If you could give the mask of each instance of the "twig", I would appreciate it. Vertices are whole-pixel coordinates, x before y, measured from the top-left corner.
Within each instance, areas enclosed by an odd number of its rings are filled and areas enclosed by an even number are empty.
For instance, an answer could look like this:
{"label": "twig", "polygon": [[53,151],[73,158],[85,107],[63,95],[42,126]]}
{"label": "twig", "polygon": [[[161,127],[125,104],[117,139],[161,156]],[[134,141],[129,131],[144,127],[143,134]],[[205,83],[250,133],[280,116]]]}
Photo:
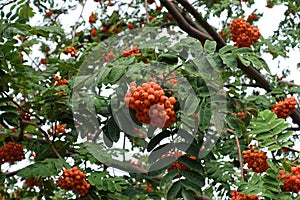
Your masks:
{"label": "twig", "polygon": [[80,18],[84,18],[82,17],[83,11],[87,2],[86,0],[84,4],[82,7],[81,13],[80,14],[77,20],[77,21],[74,26],[73,30],[72,41],[72,46],[74,44],[75,40],[76,32],[79,22]]}
{"label": "twig", "polygon": [[10,4],[15,2],[15,0],[11,0],[13,1],[9,1],[1,5],[3,6],[0,7],[0,11],[1,10],[6,6]]}
{"label": "twig", "polygon": [[149,23],[150,21],[149,14],[148,5],[148,1],[146,0],[144,0],[145,7],[146,13],[146,22]]}
{"label": "twig", "polygon": [[300,153],[300,150],[294,149],[295,148],[286,147],[282,147],[282,150],[285,151],[291,151],[295,152]]}
{"label": "twig", "polygon": [[235,135],[235,140],[237,145],[238,151],[239,161],[241,173],[241,178],[243,182],[244,180],[243,165],[241,152],[240,145],[239,141],[238,136]]}
{"label": "twig", "polygon": [[29,6],[30,0],[28,0],[26,3],[25,17],[25,18],[29,20]]}

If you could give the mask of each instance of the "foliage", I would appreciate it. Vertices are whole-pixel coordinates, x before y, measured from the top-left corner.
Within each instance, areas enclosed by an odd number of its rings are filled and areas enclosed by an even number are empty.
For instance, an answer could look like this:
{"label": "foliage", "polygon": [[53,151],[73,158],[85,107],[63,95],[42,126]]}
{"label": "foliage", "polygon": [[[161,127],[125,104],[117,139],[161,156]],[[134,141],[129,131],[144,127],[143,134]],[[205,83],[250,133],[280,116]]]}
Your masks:
{"label": "foliage", "polygon": [[[248,19],[244,8],[251,10],[258,1],[250,0],[239,1],[235,0],[207,0],[191,2],[186,0],[168,1],[137,0],[133,2],[104,0],[57,1],[53,0],[33,1],[16,0],[0,2],[0,137],[1,155],[16,153],[15,148],[8,152],[4,147],[11,142],[21,144],[25,154],[23,162],[11,155],[8,160],[1,159],[0,188],[1,198],[10,199],[119,199],[123,200],[158,199],[231,199],[232,191],[247,195],[257,195],[261,199],[299,199],[299,194],[282,189],[283,179],[278,178],[281,169],[287,172],[299,164],[299,147],[295,146],[299,138],[300,112],[294,105],[284,105],[289,117],[281,118],[271,110],[276,103],[292,96],[299,103],[299,86],[276,75],[270,64],[263,59],[264,54],[271,53],[274,59],[287,56],[290,51],[299,49],[299,22],[300,10],[299,1],[269,0],[265,3],[269,10],[280,4],[286,10],[277,30],[271,37],[250,38],[243,47],[234,46],[233,35],[238,39],[244,31],[230,32],[230,22],[240,18]],[[258,174],[245,163],[242,152],[252,148],[266,153],[267,157],[264,161],[270,167]],[[88,191],[73,193],[80,190],[67,179],[75,180],[78,174],[66,175],[72,167],[82,174],[76,182],[82,182]],[[253,12],[256,16],[246,24],[256,32],[254,37],[259,37],[257,24],[264,13]],[[161,124],[164,118],[169,124],[156,126],[151,121],[156,111]],[[220,27],[211,27],[207,22],[214,18],[219,20]],[[58,183],[60,176],[64,176],[63,188],[71,190],[62,190]],[[30,186],[26,180],[37,180],[38,184]],[[288,70],[298,70],[293,68],[282,71],[284,76],[288,75]],[[73,25],[68,24],[70,17],[75,20]],[[160,87],[154,91],[155,83]],[[116,168],[123,172],[115,173]],[[132,83],[138,87],[132,88]]]}

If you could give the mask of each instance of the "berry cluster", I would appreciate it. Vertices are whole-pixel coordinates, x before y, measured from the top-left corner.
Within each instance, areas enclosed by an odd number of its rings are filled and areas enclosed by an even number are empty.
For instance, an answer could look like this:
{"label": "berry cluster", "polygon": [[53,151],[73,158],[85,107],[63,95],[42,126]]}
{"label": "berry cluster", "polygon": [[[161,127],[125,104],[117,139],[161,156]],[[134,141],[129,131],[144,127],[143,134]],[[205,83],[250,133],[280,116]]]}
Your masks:
{"label": "berry cluster", "polygon": [[54,13],[52,12],[54,11],[50,10],[49,11],[45,13],[45,17],[50,18],[48,17],[52,17],[50,16]]}
{"label": "berry cluster", "polygon": [[281,179],[283,176],[284,181],[282,187],[281,185],[282,190],[286,192],[290,192],[299,193],[300,189],[300,165],[291,168],[291,174],[289,173],[285,173],[284,175],[284,170],[280,170],[280,175],[279,173],[278,179]]}
{"label": "berry cluster", "polygon": [[97,35],[97,30],[94,28],[92,28],[90,32],[90,33],[92,37],[96,37]]}
{"label": "berry cluster", "polygon": [[81,171],[80,171],[76,166],[71,169],[67,169],[63,171],[63,175],[59,177],[58,182],[59,183],[57,183],[60,188],[67,190],[72,190],[77,194],[83,196],[84,196],[87,194],[89,187],[90,189],[90,185],[86,180],[86,175],[85,173]]}
{"label": "berry cluster", "polygon": [[20,161],[24,159],[25,158],[25,154],[23,150],[23,146],[20,144],[15,143],[13,142],[9,142],[4,146],[0,147],[0,165],[6,162],[10,163],[14,163],[16,161]]}
{"label": "berry cluster", "polygon": [[58,125],[54,125],[52,128],[52,130],[48,129],[50,130],[47,131],[50,136],[53,136],[53,134],[65,134],[66,132],[66,125],[64,124],[56,124]]}
{"label": "berry cluster", "polygon": [[56,80],[54,84],[56,86],[67,85],[68,83],[69,82],[65,79],[62,79],[58,76],[54,74],[53,75],[53,76]]}
{"label": "berry cluster", "polygon": [[246,116],[247,116],[246,112],[242,111],[235,113],[234,111],[233,116],[241,119],[242,121],[245,120]]}
{"label": "berry cluster", "polygon": [[41,58],[40,63],[46,65],[47,63],[47,59],[45,58]]}
{"label": "berry cluster", "polygon": [[105,58],[104,57],[103,62],[109,62],[109,61],[114,59],[115,58],[115,54],[114,56],[113,52],[109,52]]}
{"label": "berry cluster", "polygon": [[134,24],[130,23],[127,24],[128,29],[130,29],[131,30],[135,28]]}
{"label": "berry cluster", "polygon": [[71,57],[75,57],[77,53],[77,49],[76,51],[75,47],[69,46],[62,52],[65,54],[69,54],[70,52]]}
{"label": "berry cluster", "polygon": [[223,40],[224,39],[228,36],[227,35],[224,31],[224,29],[223,29],[219,32],[219,34]]}
{"label": "berry cluster", "polygon": [[143,83],[142,86],[137,86],[136,82],[131,82],[129,91],[126,94],[124,100],[126,105],[132,109],[136,111],[136,118],[142,123],[149,124],[156,127],[165,128],[170,127],[171,123],[176,122],[174,107],[176,100],[174,97],[168,97],[164,95],[164,91],[159,84],[152,82]]}
{"label": "berry cluster", "polygon": [[152,192],[154,191],[153,188],[150,187],[148,183],[143,183],[144,187],[145,185],[144,190],[145,190],[151,193]]}
{"label": "berry cluster", "polygon": [[93,11],[89,17],[89,23],[91,23],[91,24],[95,23],[95,22],[97,18],[95,13],[94,15]]}
{"label": "berry cluster", "polygon": [[29,188],[33,188],[35,186],[40,186],[42,184],[40,180],[41,179],[37,179],[34,177],[29,178],[31,179],[27,179],[25,180],[26,186],[27,184]]}
{"label": "berry cluster", "polygon": [[253,43],[257,42],[260,36],[260,34],[259,29],[252,26],[244,19],[242,18],[238,18],[240,19],[233,20],[230,26],[231,38],[231,40],[235,42],[235,46],[239,47],[250,47],[252,44]]}
{"label": "berry cluster", "polygon": [[253,12],[248,16],[247,21],[252,22],[250,21],[254,21],[258,19],[257,15]]}
{"label": "berry cluster", "polygon": [[[182,156],[187,156],[181,152],[177,152],[173,153],[172,152],[168,152],[168,153],[162,156],[161,158],[170,157],[175,157],[176,159],[176,161],[172,163],[172,165],[166,170],[169,172],[173,170],[174,169],[178,170],[183,169],[190,169],[187,166],[182,163],[181,164],[178,160],[178,158]],[[193,156],[188,157],[194,160],[196,160],[196,158],[197,157]]]}
{"label": "berry cluster", "polygon": [[[187,166],[181,163],[177,160],[176,161],[172,163],[172,165],[166,170],[169,172],[173,170],[174,169],[178,170],[183,169],[190,169]],[[174,153],[168,152],[167,154],[162,157],[175,157],[177,159],[182,156],[183,156],[185,155],[181,152],[178,152]]]}
{"label": "berry cluster", "polygon": [[242,152],[244,156],[244,159],[248,166],[248,168],[251,168],[254,172],[261,173],[266,171],[269,167],[269,166],[267,163],[267,159],[266,152],[259,152],[258,150],[254,150],[250,149],[251,150],[244,151]]}
{"label": "berry cluster", "polygon": [[122,52],[122,57],[126,57],[136,55],[140,55],[141,53],[138,49],[138,47],[137,46],[133,46],[132,49],[127,49]]}
{"label": "berry cluster", "polygon": [[113,26],[103,26],[101,30],[103,33],[107,35],[111,32],[115,33],[113,34],[118,34],[120,32],[120,28],[118,27],[114,27],[114,30],[113,28],[112,30]]}
{"label": "berry cluster", "polygon": [[249,195],[249,194],[245,196],[245,195],[241,193],[236,190],[233,190],[231,194],[232,197],[231,200],[259,200],[258,196],[256,195]]}
{"label": "berry cluster", "polygon": [[294,97],[291,97],[287,98],[283,101],[281,101],[276,104],[275,103],[271,109],[271,111],[275,113],[276,114],[278,118],[284,118],[284,119],[288,117],[296,108],[296,103],[297,105],[296,99]]}

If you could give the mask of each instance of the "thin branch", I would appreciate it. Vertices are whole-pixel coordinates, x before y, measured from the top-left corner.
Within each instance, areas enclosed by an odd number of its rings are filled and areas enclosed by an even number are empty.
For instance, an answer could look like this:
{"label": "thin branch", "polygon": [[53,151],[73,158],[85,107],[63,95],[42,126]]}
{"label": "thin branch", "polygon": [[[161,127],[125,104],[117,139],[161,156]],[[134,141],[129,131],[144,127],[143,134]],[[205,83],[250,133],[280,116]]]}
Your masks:
{"label": "thin branch", "polygon": [[2,174],[6,176],[6,178],[7,178],[11,177],[15,175],[20,171],[18,170],[11,172],[0,172],[0,174]]}
{"label": "thin branch", "polygon": [[75,41],[76,31],[77,30],[80,18],[83,18],[82,14],[83,14],[84,9],[87,2],[86,0],[84,4],[82,7],[82,9],[76,23],[75,24],[73,30],[72,41],[72,45],[73,45]]}
{"label": "thin branch", "polygon": [[286,147],[282,147],[282,150],[285,151],[291,151],[295,152],[300,153],[300,150],[294,149],[295,148]]}
{"label": "thin branch", "polygon": [[210,35],[217,43],[217,47],[220,48],[224,46],[226,46],[226,44],[224,41],[216,31],[207,21],[203,19],[202,15],[196,10],[194,6],[190,4],[187,0],[178,0],[178,1],[191,15],[195,17],[195,18],[200,24]]}
{"label": "thin branch", "polygon": [[195,195],[194,198],[196,200],[213,200],[210,198],[205,196],[201,196]]}
{"label": "thin branch", "polygon": [[26,3],[25,17],[25,18],[29,20],[29,8],[30,0],[28,0]]}
{"label": "thin branch", "polygon": [[[203,28],[203,27],[198,24],[194,22],[188,14],[186,14],[186,11],[182,10],[182,13],[181,11],[183,18],[184,16],[185,20],[195,28],[200,31],[208,35],[210,34]],[[213,38],[210,39],[213,40]]]}
{"label": "thin branch", "polygon": [[145,7],[146,13],[146,22],[149,23],[150,21],[149,13],[148,6],[148,1],[146,0],[144,0]]}
{"label": "thin branch", "polygon": [[15,0],[11,0],[13,1],[9,1],[1,5],[0,10],[1,10],[6,6],[10,4],[15,2]]}
{"label": "thin branch", "polygon": [[243,182],[244,180],[243,165],[242,158],[241,150],[239,141],[238,136],[235,135],[235,140],[237,145],[238,153],[240,167],[241,173],[241,178]]}
{"label": "thin branch", "polygon": [[286,85],[290,87],[294,87],[297,86],[295,87],[299,86],[299,85],[292,82],[280,80],[279,82],[278,80],[279,85],[281,83]]}
{"label": "thin branch", "polygon": [[238,85],[228,84],[226,84],[223,86],[229,88],[232,87],[244,86],[249,87],[259,87],[260,89],[260,85],[258,84],[250,84],[242,83]]}
{"label": "thin branch", "polygon": [[300,127],[289,127],[291,128],[287,128],[287,130],[296,131],[300,131]]}
{"label": "thin branch", "polygon": [[161,4],[165,6],[169,11],[177,22],[179,27],[186,32],[191,36],[201,41],[210,40],[211,40],[211,37],[208,35],[201,32],[189,24],[181,14],[176,5],[168,0],[161,0]]}
{"label": "thin branch", "polygon": [[56,148],[55,149],[54,143],[51,142],[47,133],[47,132],[44,131],[39,125],[35,123],[30,121],[22,120],[22,123],[34,126],[38,128],[43,134],[47,142],[50,144],[53,151],[56,155],[58,158],[63,159],[63,158],[59,153]]}

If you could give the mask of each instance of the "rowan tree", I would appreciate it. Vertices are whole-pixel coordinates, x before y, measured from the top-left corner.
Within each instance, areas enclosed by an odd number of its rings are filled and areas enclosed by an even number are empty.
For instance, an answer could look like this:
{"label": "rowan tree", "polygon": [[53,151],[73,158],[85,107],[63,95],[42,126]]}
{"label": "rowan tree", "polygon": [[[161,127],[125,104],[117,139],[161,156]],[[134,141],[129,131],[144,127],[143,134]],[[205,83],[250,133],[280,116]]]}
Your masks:
{"label": "rowan tree", "polygon": [[[0,3],[0,148],[0,194],[3,199],[156,199],[205,199],[299,199],[299,131],[300,121],[299,100],[300,86],[288,76],[299,71],[299,63],[293,63],[298,58],[288,57],[289,53],[299,50],[300,30],[300,1],[274,0],[261,1],[247,0],[207,0],[199,1],[177,0],[143,0],[126,1],[104,0],[45,0],[41,1],[7,0]],[[259,23],[265,14],[256,6],[263,3],[270,10],[280,6],[285,10],[276,31],[270,36],[263,35]],[[271,55],[274,60],[291,59],[290,67],[281,67],[281,74],[275,73],[276,67],[264,59],[265,55]]]}

